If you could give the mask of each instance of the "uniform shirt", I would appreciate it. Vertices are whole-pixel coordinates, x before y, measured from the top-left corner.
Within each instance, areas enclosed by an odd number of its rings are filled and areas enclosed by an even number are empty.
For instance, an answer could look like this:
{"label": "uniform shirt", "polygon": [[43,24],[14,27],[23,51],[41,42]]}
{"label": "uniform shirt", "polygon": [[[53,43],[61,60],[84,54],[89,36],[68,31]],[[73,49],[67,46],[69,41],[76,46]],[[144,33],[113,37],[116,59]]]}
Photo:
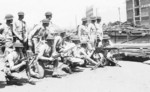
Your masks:
{"label": "uniform shirt", "polygon": [[55,36],[54,40],[53,51],[54,52],[59,52],[63,45],[64,41],[62,37],[60,36]]}
{"label": "uniform shirt", "polygon": [[96,35],[97,33],[96,25],[91,23],[88,25],[88,29],[90,33],[90,35]]}
{"label": "uniform shirt", "polygon": [[83,41],[87,41],[89,38],[89,31],[87,26],[81,25],[80,25],[78,29],[78,35],[80,40]]}
{"label": "uniform shirt", "polygon": [[9,27],[7,24],[4,24],[0,26],[0,32],[2,35],[6,40],[7,41],[13,42],[13,25],[12,23]]}
{"label": "uniform shirt", "polygon": [[14,24],[14,30],[17,34],[19,36],[22,38],[25,38],[26,32],[26,22],[22,20],[17,20]]}
{"label": "uniform shirt", "polygon": [[96,25],[97,32],[101,40],[102,40],[103,36],[103,32],[102,25],[99,23],[94,24]]}
{"label": "uniform shirt", "polygon": [[[63,48],[64,51],[69,50],[68,52],[64,54],[64,56],[72,56],[73,49],[75,48],[76,45],[73,43],[72,42],[65,42],[65,44],[63,45],[64,48]],[[72,48],[72,49],[71,49]],[[69,49],[70,49],[70,50]]]}
{"label": "uniform shirt", "polygon": [[8,65],[10,66],[8,67],[13,67],[13,66],[18,64],[20,62],[18,62],[20,59],[20,55],[14,50],[12,51],[6,56]]}
{"label": "uniform shirt", "polygon": [[84,48],[80,47],[77,47],[73,49],[73,56],[78,58],[82,58],[82,56],[87,55],[86,50]]}
{"label": "uniform shirt", "polygon": [[28,38],[31,42],[32,38],[38,38],[42,40],[45,40],[47,36],[49,33],[47,28],[45,28],[41,25],[37,25],[37,27],[36,25],[32,31],[31,29],[31,33],[30,31]]}
{"label": "uniform shirt", "polygon": [[88,33],[88,29],[87,26],[81,25],[79,27],[78,35],[80,36],[84,35],[88,35],[89,31]]}

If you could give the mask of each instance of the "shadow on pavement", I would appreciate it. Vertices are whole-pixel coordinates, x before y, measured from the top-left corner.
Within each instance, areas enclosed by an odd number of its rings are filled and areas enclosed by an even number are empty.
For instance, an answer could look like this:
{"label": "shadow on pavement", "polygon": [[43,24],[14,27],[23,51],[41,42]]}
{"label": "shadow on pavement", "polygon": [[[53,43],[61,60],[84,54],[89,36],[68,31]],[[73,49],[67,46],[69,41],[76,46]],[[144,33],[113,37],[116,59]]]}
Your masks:
{"label": "shadow on pavement", "polygon": [[20,79],[12,79],[12,80],[8,82],[2,81],[0,81],[0,88],[4,88],[8,86],[14,86],[12,85],[18,86],[22,86],[26,84],[35,85],[36,85],[36,82],[34,81],[29,81],[28,79],[22,78]]}
{"label": "shadow on pavement", "polygon": [[5,81],[0,81],[0,89],[3,88],[5,88],[6,84],[7,85]]}

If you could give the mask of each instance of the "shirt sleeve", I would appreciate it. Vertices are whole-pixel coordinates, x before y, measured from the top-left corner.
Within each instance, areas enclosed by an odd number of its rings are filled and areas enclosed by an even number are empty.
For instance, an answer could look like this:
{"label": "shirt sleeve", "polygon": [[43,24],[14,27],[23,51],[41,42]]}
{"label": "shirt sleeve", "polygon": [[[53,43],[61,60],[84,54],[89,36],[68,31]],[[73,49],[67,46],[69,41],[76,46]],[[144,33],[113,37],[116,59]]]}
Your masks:
{"label": "shirt sleeve", "polygon": [[38,54],[38,57],[40,57],[44,55],[45,49],[44,45],[43,45],[38,49],[40,50]]}
{"label": "shirt sleeve", "polygon": [[40,30],[40,26],[37,26],[32,30],[31,31],[29,34],[28,38],[30,41],[37,32],[38,34],[38,30]]}
{"label": "shirt sleeve", "polygon": [[57,44],[60,39],[59,35],[58,37],[57,35],[54,39],[53,50],[53,52],[56,52],[56,46]]}
{"label": "shirt sleeve", "polygon": [[14,53],[10,53],[7,57],[8,62],[10,67],[13,67],[14,66],[13,55],[12,54]]}

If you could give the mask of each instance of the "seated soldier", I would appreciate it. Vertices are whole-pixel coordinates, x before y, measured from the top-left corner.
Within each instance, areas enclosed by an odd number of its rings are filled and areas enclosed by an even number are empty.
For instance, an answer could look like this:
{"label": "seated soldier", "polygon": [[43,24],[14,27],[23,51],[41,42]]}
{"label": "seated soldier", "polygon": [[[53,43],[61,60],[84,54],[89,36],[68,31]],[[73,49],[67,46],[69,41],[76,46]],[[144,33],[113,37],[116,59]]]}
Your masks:
{"label": "seated soldier", "polygon": [[24,60],[24,61],[21,60],[20,51],[19,49],[24,47],[23,46],[23,45],[19,43],[15,43],[14,45],[15,49],[9,52],[9,53],[6,57],[6,66],[4,70],[4,71],[6,74],[6,80],[8,83],[11,79],[12,78],[14,77],[13,73],[22,71],[23,70],[27,67],[26,66],[27,61]]}
{"label": "seated soldier", "polygon": [[[39,47],[36,47],[35,52],[36,54],[37,52],[37,56],[36,60],[38,61],[38,65],[43,66],[41,67],[45,68],[47,68],[45,67],[53,69],[53,74],[51,75],[55,77],[59,77],[58,70],[58,68],[60,64],[59,59],[55,58],[52,57],[54,56],[51,56],[53,52],[52,53],[52,48],[53,40],[55,40],[51,37],[49,37],[47,38],[48,42],[47,41],[43,41],[38,44],[40,45],[36,45]],[[43,78],[44,76],[44,70],[43,68],[43,72],[41,69],[41,71],[38,75],[36,72],[34,76],[38,78]],[[64,67],[66,66],[62,67],[60,68],[66,68]],[[52,66],[54,67],[51,67]]]}
{"label": "seated soldier", "polygon": [[[115,58],[113,58],[113,54],[108,50],[104,50],[104,53],[103,54],[107,61],[114,61],[112,62],[108,62],[108,65],[116,65],[115,60]],[[111,41],[110,42],[110,37],[108,35],[104,35],[104,37],[102,41],[102,46],[100,47],[105,48],[112,46],[110,47],[114,46],[113,45]]]}
{"label": "seated soldier", "polygon": [[[37,60],[39,65],[43,67],[43,71],[40,72],[42,73],[36,74],[35,72],[35,75],[32,75],[38,78],[43,78],[44,76],[44,67],[50,67],[48,66],[44,66],[42,65],[46,62],[44,61],[48,61],[50,63],[54,63],[54,71],[52,72],[55,72],[57,70],[55,69],[58,65],[58,60],[55,60],[55,59],[51,57],[52,49],[50,45],[49,47],[47,41],[43,40],[44,41],[39,42],[36,48],[35,49],[35,54],[37,54],[37,56],[36,60]],[[48,41],[50,42],[53,40]]]}
{"label": "seated soldier", "polygon": [[67,61],[64,63],[68,64],[71,69],[72,72],[77,71],[77,68],[75,67],[80,66],[84,64],[84,60],[83,60],[79,58],[74,57],[74,52],[77,51],[78,51],[78,44],[73,43],[71,37],[72,36],[67,36],[64,43],[63,48],[64,51],[66,51],[68,52],[63,55],[64,59],[64,61]]}
{"label": "seated soldier", "polygon": [[[92,50],[88,49],[88,48],[87,44],[88,46],[87,42],[82,42],[80,47],[76,47],[78,48],[74,49],[73,54],[75,58],[77,58],[87,61],[89,63],[94,64],[92,65],[97,65],[98,63],[92,59],[91,60],[92,53],[93,55],[94,50]],[[80,63],[81,61],[83,65],[83,61],[80,60]]]}

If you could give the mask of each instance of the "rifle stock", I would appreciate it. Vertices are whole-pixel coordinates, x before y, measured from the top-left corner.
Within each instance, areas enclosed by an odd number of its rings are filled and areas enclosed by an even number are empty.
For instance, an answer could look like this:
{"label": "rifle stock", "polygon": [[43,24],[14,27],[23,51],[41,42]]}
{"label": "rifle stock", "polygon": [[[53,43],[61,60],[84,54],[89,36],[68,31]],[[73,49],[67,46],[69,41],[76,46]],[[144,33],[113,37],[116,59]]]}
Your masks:
{"label": "rifle stock", "polygon": [[56,59],[56,58],[60,57],[69,51],[73,49],[79,45],[75,45],[77,46],[74,46],[60,53],[56,53],[58,54],[52,56],[52,58]]}

